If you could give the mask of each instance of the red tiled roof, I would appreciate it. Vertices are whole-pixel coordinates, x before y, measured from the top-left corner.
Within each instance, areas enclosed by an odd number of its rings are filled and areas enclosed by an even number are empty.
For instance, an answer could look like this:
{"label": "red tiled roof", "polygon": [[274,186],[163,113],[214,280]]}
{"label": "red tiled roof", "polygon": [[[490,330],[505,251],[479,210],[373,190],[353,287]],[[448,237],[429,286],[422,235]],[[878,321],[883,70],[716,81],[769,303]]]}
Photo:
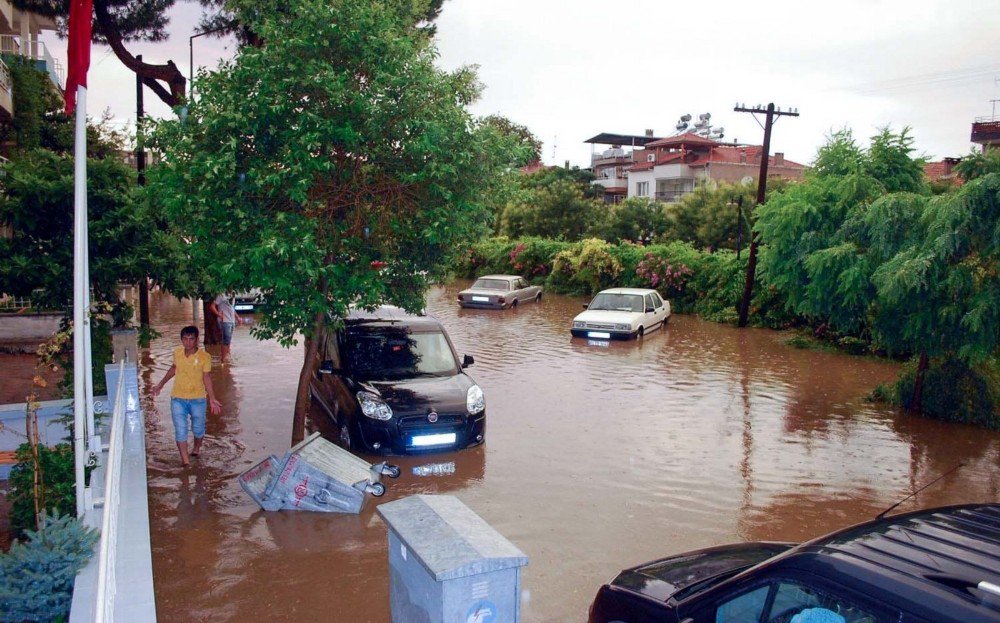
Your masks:
{"label": "red tiled roof", "polygon": [[[733,146],[721,146],[713,149],[707,154],[698,154],[698,158],[691,166],[702,166],[709,163],[723,163],[736,164],[759,165],[762,148],[758,146],[737,147]],[[798,169],[805,169],[804,165],[785,158],[781,166]],[[769,166],[778,166],[774,155],[770,155],[769,160]]]}
{"label": "red tiled roof", "polygon": [[553,168],[545,165],[540,161],[536,161],[520,168],[521,174],[529,174],[534,173],[543,169]]}

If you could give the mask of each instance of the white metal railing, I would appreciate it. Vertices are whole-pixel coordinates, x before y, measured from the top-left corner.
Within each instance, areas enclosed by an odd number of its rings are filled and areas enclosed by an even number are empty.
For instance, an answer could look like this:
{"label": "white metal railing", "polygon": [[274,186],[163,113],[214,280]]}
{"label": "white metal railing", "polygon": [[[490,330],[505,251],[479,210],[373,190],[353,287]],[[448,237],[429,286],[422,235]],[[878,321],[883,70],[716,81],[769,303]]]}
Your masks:
{"label": "white metal railing", "polygon": [[59,88],[63,88],[65,73],[61,63],[50,54],[45,43],[34,38],[24,43],[19,35],[4,34],[0,36],[0,53],[16,55],[43,62],[45,70],[54,84]]}
{"label": "white metal railing", "polygon": [[[99,553],[95,622],[100,623],[113,618],[116,589],[116,574],[118,521],[122,467],[124,458],[124,435],[126,415],[125,362],[124,358],[119,364],[117,388],[111,420],[105,478],[102,522]],[[95,449],[100,454],[101,448]]]}
{"label": "white metal railing", "polygon": [[24,311],[31,310],[33,306],[31,299],[27,297],[17,297],[4,295],[0,295],[0,311]]}
{"label": "white metal railing", "polygon": [[1000,115],[991,115],[989,116],[982,116],[974,118],[974,123],[989,123],[1000,122]]}
{"label": "white metal railing", "polygon": [[12,79],[9,67],[0,58],[0,88],[10,93],[12,88]]}

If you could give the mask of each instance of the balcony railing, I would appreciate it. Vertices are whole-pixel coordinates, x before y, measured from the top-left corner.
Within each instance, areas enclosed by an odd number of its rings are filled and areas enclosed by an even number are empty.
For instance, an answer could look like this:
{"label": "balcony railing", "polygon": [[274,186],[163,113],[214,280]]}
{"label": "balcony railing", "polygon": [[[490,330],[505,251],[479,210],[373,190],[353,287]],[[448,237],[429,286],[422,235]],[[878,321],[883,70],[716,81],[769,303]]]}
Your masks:
{"label": "balcony railing", "polygon": [[57,88],[62,89],[64,84],[65,73],[61,63],[52,56],[43,42],[36,40],[22,41],[20,35],[0,35],[0,53],[20,56],[31,59],[42,65],[38,68],[48,73],[50,79]]}
{"label": "balcony railing", "polygon": [[672,190],[668,191],[657,191],[655,194],[655,200],[662,202],[672,203],[680,201],[682,197],[692,192],[689,190]]}

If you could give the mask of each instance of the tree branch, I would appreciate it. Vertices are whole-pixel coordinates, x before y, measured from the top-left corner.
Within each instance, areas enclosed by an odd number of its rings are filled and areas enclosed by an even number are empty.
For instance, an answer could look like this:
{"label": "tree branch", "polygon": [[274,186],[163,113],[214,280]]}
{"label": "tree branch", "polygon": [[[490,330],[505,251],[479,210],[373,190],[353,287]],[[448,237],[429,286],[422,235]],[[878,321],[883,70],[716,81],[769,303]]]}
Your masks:
{"label": "tree branch", "polygon": [[[101,2],[94,2],[95,15],[99,30],[121,62],[142,79],[143,83],[150,87],[162,101],[172,107],[181,104],[185,99],[186,80],[172,60],[163,65],[157,65],[144,63],[136,59],[125,47],[121,36],[106,6]],[[165,82],[169,87],[169,91],[161,85],[159,81]]]}

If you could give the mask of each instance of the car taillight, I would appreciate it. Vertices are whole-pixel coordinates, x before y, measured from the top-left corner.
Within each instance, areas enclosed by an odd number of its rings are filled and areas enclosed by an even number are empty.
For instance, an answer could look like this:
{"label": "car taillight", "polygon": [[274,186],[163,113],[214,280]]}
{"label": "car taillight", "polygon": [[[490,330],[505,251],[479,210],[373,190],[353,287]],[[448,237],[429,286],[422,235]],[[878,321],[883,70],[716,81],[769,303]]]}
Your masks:
{"label": "car taillight", "polygon": [[500,296],[498,299],[498,301],[500,304],[504,304],[505,302],[505,298],[504,296]]}

